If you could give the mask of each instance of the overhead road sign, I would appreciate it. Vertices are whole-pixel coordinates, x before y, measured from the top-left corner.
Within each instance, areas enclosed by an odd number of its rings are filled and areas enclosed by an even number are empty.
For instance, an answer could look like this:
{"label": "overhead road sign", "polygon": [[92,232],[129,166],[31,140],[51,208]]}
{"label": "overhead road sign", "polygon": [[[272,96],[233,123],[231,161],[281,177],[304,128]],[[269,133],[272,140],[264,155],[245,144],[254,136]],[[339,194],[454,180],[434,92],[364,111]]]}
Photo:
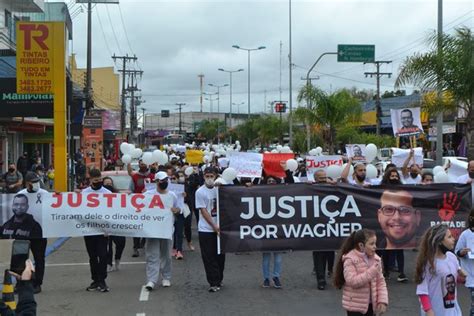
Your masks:
{"label": "overhead road sign", "polygon": [[359,45],[343,44],[339,44],[338,47],[338,62],[374,62],[375,58],[375,45]]}

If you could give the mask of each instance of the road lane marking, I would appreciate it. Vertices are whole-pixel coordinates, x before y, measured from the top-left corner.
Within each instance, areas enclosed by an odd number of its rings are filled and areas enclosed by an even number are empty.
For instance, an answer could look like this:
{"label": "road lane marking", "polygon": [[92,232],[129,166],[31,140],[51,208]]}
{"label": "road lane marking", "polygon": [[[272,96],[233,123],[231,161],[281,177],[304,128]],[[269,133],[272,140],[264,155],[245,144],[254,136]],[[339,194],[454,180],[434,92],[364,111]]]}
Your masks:
{"label": "road lane marking", "polygon": [[144,286],[142,286],[139,298],[139,301],[148,301],[149,297],[149,291],[145,289],[147,288]]}
{"label": "road lane marking", "polygon": [[137,313],[136,316],[146,316],[146,314],[144,313]]}
{"label": "road lane marking", "polygon": [[[88,263],[47,263],[46,266],[49,267],[53,267],[70,266],[87,266],[90,264]],[[147,262],[120,262],[120,265],[139,265],[144,264]]]}

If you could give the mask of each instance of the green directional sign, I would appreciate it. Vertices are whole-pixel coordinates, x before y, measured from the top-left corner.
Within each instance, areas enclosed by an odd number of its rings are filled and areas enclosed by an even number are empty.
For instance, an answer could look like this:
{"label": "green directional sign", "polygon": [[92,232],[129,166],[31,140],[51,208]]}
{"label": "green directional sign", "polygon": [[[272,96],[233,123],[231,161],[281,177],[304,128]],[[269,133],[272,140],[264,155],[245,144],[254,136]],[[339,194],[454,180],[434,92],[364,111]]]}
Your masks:
{"label": "green directional sign", "polygon": [[338,62],[373,62],[375,59],[375,45],[355,45],[340,44],[338,47]]}

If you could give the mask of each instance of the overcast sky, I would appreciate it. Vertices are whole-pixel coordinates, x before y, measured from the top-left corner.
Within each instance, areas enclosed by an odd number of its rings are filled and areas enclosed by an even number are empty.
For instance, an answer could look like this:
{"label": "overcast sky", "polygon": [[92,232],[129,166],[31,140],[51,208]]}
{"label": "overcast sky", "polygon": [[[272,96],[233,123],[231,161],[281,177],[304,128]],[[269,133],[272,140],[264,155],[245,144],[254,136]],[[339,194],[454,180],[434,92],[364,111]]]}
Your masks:
{"label": "overcast sky", "polygon": [[[158,112],[163,109],[175,111],[177,102],[188,103],[184,110],[199,110],[199,83],[198,74],[204,74],[205,92],[215,92],[208,84],[224,84],[229,82],[229,74],[218,72],[218,68],[233,69],[244,68],[244,72],[233,74],[233,101],[237,103],[246,102],[239,110],[247,113],[247,52],[231,48],[234,44],[249,48],[266,46],[265,50],[251,52],[251,102],[252,112],[270,111],[268,102],[279,99],[280,75],[280,40],[282,44],[282,100],[289,100],[289,40],[288,1],[279,0],[201,1],[120,0],[120,4],[97,4],[93,10],[93,68],[114,65],[111,55],[136,54],[140,63],[134,67],[143,69],[144,74],[139,86],[148,112]],[[393,78],[383,77],[381,90],[391,90],[401,61],[407,56],[426,49],[425,37],[437,27],[437,0],[318,0],[304,1],[292,0],[292,13],[293,94],[294,106],[298,106],[295,95],[304,83],[301,79],[320,54],[337,50],[337,44],[374,44],[376,48],[376,59],[394,61],[390,64],[382,67],[382,72],[393,72]],[[375,78],[365,78],[364,72],[375,71],[374,65],[357,63],[338,63],[335,56],[326,56],[318,65],[312,76],[320,75],[320,79],[313,82],[324,90],[331,91],[345,87],[355,87],[366,89],[375,89]],[[472,0],[444,0],[444,31],[449,32],[461,25],[474,26],[474,5]],[[86,15],[85,11],[74,18],[74,39],[73,48],[80,68],[86,66]],[[220,111],[229,111],[229,88],[222,88]],[[82,5],[68,1],[73,12]],[[204,111],[209,110],[209,102],[204,100]],[[214,101],[214,112],[218,107]]]}

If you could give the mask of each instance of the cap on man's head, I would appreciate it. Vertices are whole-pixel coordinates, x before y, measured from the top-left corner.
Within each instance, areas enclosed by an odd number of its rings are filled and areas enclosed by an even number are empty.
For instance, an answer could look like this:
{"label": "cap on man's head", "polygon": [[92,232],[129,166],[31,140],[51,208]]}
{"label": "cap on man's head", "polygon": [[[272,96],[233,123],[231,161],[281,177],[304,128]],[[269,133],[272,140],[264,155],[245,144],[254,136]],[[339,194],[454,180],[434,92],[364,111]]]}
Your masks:
{"label": "cap on man's head", "polygon": [[166,172],[160,171],[156,173],[155,176],[154,180],[157,181],[155,180],[161,181],[167,178],[168,178],[168,176]]}
{"label": "cap on man's head", "polygon": [[215,175],[217,175],[218,172],[217,172],[216,168],[212,167],[206,167],[204,171],[204,174],[208,174],[211,173]]}
{"label": "cap on man's head", "polygon": [[40,180],[39,176],[35,173],[30,171],[25,175],[25,181],[28,182],[39,182]]}

